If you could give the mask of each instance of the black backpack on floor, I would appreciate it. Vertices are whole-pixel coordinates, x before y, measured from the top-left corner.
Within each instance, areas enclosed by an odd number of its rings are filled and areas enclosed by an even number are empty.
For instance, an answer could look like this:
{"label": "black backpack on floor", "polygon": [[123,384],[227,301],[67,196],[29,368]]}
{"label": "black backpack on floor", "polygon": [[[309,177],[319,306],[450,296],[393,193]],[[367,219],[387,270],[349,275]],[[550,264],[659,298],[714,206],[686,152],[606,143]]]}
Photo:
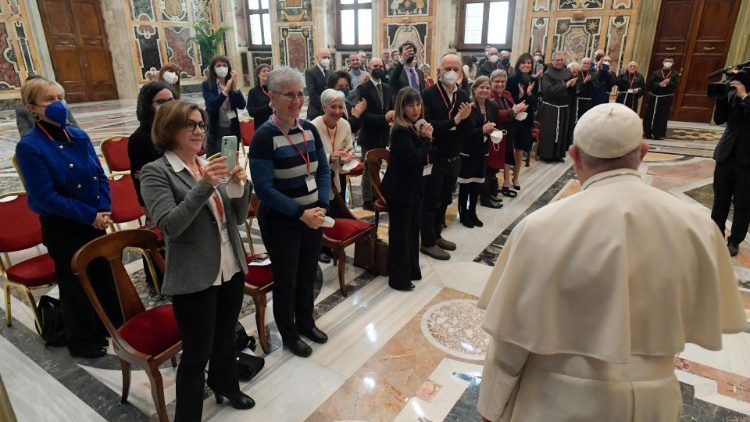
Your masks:
{"label": "black backpack on floor", "polygon": [[42,332],[41,334],[46,346],[65,346],[65,340],[64,324],[61,304],[59,300],[46,295],[42,295],[39,301],[38,307],[40,315],[40,320]]}

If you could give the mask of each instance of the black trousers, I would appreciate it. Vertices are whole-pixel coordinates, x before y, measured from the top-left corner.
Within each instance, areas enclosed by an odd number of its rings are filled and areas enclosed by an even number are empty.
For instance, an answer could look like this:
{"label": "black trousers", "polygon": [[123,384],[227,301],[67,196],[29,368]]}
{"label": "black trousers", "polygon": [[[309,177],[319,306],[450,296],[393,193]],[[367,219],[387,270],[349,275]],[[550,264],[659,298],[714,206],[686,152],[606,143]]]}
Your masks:
{"label": "black trousers", "polygon": [[467,218],[477,218],[476,211],[477,201],[485,183],[459,183],[458,205],[458,209],[460,217],[462,221]]}
{"label": "black trousers", "polygon": [[732,223],[731,233],[728,240],[738,246],[745,238],[750,224],[750,167],[740,165],[733,155],[727,160],[716,164],[713,183],[714,199],[711,217],[716,223],[723,234],[725,229],[725,223],[730,210],[730,205],[734,202],[734,212]]}
{"label": "black trousers", "polygon": [[389,285],[396,288],[408,286],[412,280],[421,279],[421,271],[419,265],[419,239],[421,212],[421,201],[417,198],[411,202],[394,202],[388,199],[389,207]]}
{"label": "black trousers", "polygon": [[204,397],[204,369],[210,360],[208,384],[217,394],[230,395],[239,391],[234,331],[241,307],[243,298],[244,276],[242,272],[238,272],[229,280],[218,286],[213,286],[199,292],[172,296],[172,302],[183,345],[183,350],[176,376],[176,407],[175,420],[180,422],[201,420]]}
{"label": "black trousers", "polygon": [[499,187],[497,176],[499,170],[497,170],[487,167],[486,172],[485,181],[482,187],[481,196],[481,200],[487,200],[492,199],[497,194]]}
{"label": "black trousers", "polygon": [[452,202],[452,193],[457,180],[460,164],[458,157],[448,159],[433,159],[433,165],[432,172],[429,176],[425,176],[424,195],[422,208],[421,235],[421,241],[423,246],[432,247],[441,236],[447,208]]}
{"label": "black trousers", "polygon": [[315,326],[313,313],[314,307],[313,285],[317,274],[318,258],[321,249],[322,229],[314,230],[309,228],[300,220],[288,217],[265,207],[260,207],[259,224],[263,241],[270,257],[274,274],[273,301],[273,313],[278,328],[284,342],[290,342],[299,338],[299,329],[307,330]]}
{"label": "black trousers", "polygon": [[[55,264],[56,272],[65,329],[67,347],[73,352],[84,352],[106,346],[106,329],[97,316],[77,276],[72,273],[71,262],[73,257],[80,248],[90,241],[104,235],[105,231],[96,229],[89,225],[84,225],[66,218],[55,216],[40,216],[43,242]],[[92,261],[88,269],[88,274],[98,298],[113,324],[118,327],[124,323],[109,263],[103,258]]]}

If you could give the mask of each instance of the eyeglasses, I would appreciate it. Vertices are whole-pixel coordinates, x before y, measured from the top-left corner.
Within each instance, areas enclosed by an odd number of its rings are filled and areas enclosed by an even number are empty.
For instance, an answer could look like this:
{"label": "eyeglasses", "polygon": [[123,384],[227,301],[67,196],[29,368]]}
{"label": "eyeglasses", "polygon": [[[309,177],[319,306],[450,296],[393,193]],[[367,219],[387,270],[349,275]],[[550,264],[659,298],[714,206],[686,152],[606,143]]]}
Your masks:
{"label": "eyeglasses", "polygon": [[207,127],[206,123],[202,122],[189,121],[185,127],[189,132],[194,133],[195,133],[196,129],[200,127],[201,131],[205,132]]}
{"label": "eyeglasses", "polygon": [[305,96],[303,92],[292,92],[284,93],[277,91],[272,91],[275,93],[281,95],[285,97],[291,101],[294,101],[295,99],[304,100]]}
{"label": "eyeglasses", "polygon": [[174,98],[170,98],[166,99],[160,99],[152,101],[153,102],[157,103],[159,105],[163,105],[163,104],[174,100]]}

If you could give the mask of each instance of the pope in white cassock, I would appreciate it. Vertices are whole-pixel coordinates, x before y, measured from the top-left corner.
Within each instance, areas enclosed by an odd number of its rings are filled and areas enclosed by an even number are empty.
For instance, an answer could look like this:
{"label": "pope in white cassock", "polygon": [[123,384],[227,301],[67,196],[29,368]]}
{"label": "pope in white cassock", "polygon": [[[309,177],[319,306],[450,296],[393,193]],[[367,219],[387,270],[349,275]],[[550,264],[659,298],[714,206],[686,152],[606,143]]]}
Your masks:
{"label": "pope in white cassock", "polygon": [[748,326],[724,238],[707,213],[645,183],[636,171],[648,150],[638,115],[622,104],[610,103],[594,107],[579,119],[569,151],[583,191],[546,206],[522,220],[509,237],[479,301],[479,307],[487,310],[483,327],[492,337],[484,368],[478,410],[486,421],[677,421],[681,411],[681,393],[672,362],[688,341],[714,351],[722,348],[722,333],[738,333]]}

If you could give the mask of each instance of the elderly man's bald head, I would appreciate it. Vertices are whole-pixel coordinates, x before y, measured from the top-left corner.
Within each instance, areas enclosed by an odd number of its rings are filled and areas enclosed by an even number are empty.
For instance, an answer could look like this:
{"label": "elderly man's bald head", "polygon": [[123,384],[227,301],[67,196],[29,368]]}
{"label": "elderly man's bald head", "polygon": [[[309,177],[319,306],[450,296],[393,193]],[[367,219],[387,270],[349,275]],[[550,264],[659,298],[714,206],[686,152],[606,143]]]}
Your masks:
{"label": "elderly man's bald head", "polygon": [[443,56],[440,62],[440,66],[439,70],[441,74],[450,70],[455,70],[457,73],[461,68],[461,60],[459,56],[452,53],[450,53]]}

